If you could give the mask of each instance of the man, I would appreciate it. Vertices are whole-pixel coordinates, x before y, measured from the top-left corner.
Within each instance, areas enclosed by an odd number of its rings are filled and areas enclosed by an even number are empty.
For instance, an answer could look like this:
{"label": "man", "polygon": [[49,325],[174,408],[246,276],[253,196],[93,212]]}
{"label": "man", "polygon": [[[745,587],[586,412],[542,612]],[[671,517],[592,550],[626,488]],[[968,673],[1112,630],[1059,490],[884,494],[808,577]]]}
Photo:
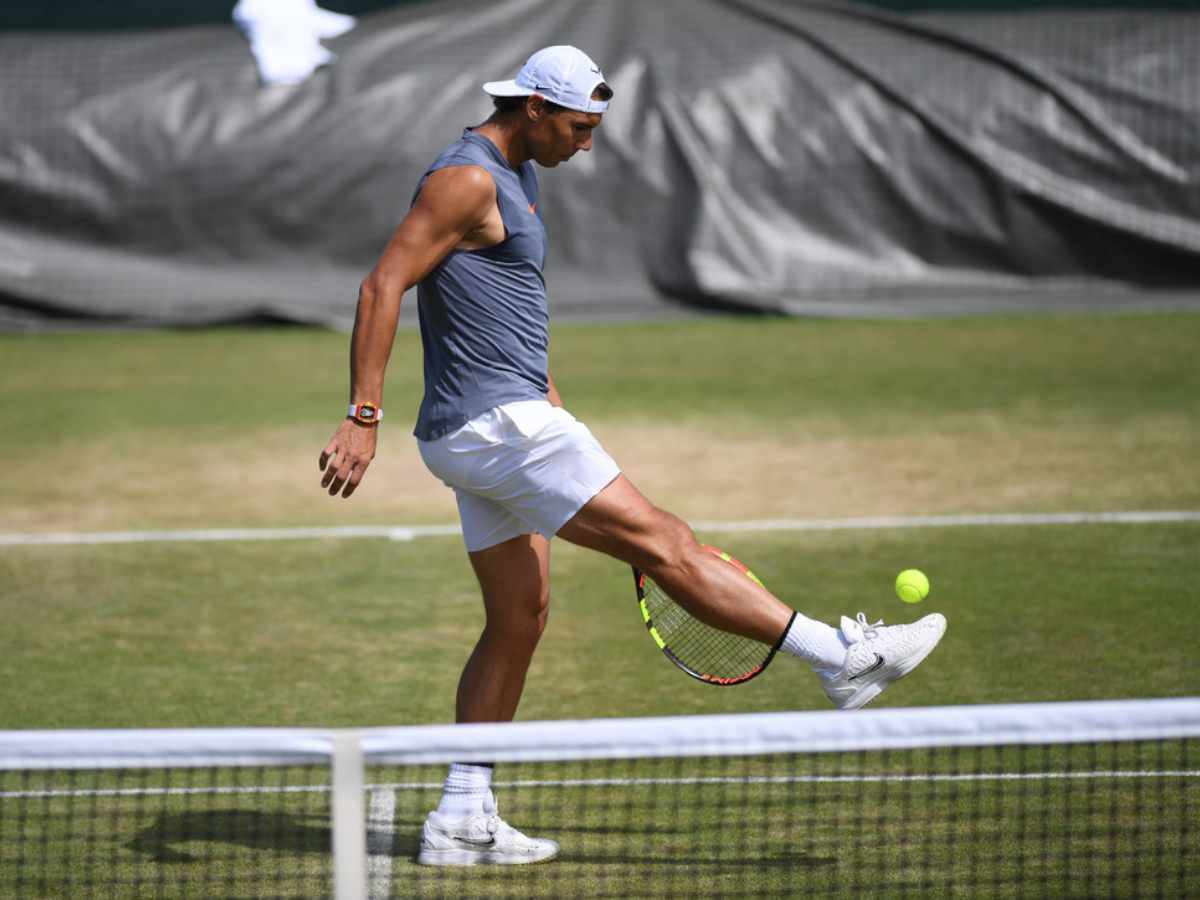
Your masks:
{"label": "man", "polygon": [[[404,291],[417,284],[424,357],[425,392],[415,431],[426,466],[456,492],[467,552],[481,587],[487,622],[457,686],[457,722],[508,721],[515,713],[532,655],[545,625],[549,599],[549,541],[555,535],[639,567],[699,620],[774,645],[811,663],[836,707],[857,709],[922,660],[940,640],[946,621],[935,613],[913,624],[885,627],[843,617],[841,630],[802,616],[699,545],[685,522],[647,502],[585,427],[565,410],[547,369],[548,316],[542,270],[546,236],[537,210],[538,184],[532,161],[551,168],[590,148],[613,93],[595,63],[575,47],[555,46],[534,53],[514,80],[484,84],[497,109],[491,117],[444,151],[419,183],[412,205],[360,292],[352,340],[350,413],[319,456],[323,486],[332,495],[351,496],[375,454],[385,371]],[[418,860],[430,864],[522,863],[551,858],[559,848],[553,841],[526,837],[500,820],[490,788],[490,764],[452,765],[439,806],[425,822]]]}

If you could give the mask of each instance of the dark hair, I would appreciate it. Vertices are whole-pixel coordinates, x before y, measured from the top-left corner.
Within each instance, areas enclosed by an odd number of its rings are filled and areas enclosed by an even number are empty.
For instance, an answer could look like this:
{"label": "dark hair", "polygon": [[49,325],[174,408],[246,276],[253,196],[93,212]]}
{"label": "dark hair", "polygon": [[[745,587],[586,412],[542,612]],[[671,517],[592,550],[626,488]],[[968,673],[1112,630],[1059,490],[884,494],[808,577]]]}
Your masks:
{"label": "dark hair", "polygon": [[[508,113],[523,109],[528,99],[528,96],[494,96],[492,99],[496,111],[503,113]],[[548,106],[554,106],[547,101]]]}
{"label": "dark hair", "polygon": [[[523,109],[528,98],[527,96],[493,96],[493,103],[496,111],[500,113],[508,113]],[[595,87],[592,93],[591,99],[601,101],[609,101],[613,96],[613,90],[606,83],[602,82]],[[554,114],[567,108],[546,99],[545,106],[548,112]]]}

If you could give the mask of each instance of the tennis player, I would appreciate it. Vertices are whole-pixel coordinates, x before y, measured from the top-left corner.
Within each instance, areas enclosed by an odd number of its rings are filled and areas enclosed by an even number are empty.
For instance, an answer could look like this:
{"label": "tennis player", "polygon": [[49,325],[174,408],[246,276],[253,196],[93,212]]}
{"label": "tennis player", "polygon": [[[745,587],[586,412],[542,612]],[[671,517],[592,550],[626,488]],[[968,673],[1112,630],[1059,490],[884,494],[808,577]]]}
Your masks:
{"label": "tennis player", "polygon": [[[913,624],[891,626],[843,617],[839,628],[804,617],[699,545],[685,522],[650,503],[622,473],[585,425],[565,410],[548,368],[548,312],[542,268],[546,246],[534,163],[551,168],[589,150],[613,94],[596,63],[576,47],[554,46],[535,52],[513,80],[486,83],[495,107],[491,117],[445,149],[419,182],[411,207],[360,290],[351,349],[349,414],[320,454],[321,484],[332,495],[352,496],[375,454],[385,374],[404,291],[417,285],[426,388],[414,430],[423,460],[431,471],[455,491],[466,548],[482,591],[487,622],[457,685],[457,722],[508,721],[514,717],[534,650],[545,627],[548,612],[550,539],[556,536],[612,556],[645,572],[688,612],[707,624],[773,645],[810,663],[837,708],[858,708],[923,659],[941,639],[945,618],[932,614]],[[446,865],[533,863],[558,853],[555,841],[525,836],[498,817],[487,762],[451,765],[439,806],[425,822],[418,861]]]}

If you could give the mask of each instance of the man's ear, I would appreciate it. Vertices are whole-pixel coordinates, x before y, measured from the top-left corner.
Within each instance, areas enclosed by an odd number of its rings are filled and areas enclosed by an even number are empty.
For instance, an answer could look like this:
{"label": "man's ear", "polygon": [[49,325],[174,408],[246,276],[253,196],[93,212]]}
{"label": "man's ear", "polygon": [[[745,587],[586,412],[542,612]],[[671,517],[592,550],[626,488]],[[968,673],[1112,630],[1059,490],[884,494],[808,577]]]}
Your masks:
{"label": "man's ear", "polygon": [[547,114],[546,101],[542,96],[535,94],[531,94],[528,99],[526,105],[526,113],[529,119],[534,122],[538,121]]}

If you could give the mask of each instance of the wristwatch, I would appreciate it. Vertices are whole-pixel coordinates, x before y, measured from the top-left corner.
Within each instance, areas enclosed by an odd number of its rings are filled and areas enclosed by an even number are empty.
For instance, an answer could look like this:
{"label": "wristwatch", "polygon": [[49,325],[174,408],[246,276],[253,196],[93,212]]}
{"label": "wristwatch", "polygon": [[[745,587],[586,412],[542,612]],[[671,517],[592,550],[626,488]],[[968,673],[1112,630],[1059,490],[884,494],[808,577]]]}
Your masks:
{"label": "wristwatch", "polygon": [[357,404],[349,404],[348,416],[358,423],[364,425],[373,425],[382,421],[383,417],[383,410],[378,406],[368,402]]}

